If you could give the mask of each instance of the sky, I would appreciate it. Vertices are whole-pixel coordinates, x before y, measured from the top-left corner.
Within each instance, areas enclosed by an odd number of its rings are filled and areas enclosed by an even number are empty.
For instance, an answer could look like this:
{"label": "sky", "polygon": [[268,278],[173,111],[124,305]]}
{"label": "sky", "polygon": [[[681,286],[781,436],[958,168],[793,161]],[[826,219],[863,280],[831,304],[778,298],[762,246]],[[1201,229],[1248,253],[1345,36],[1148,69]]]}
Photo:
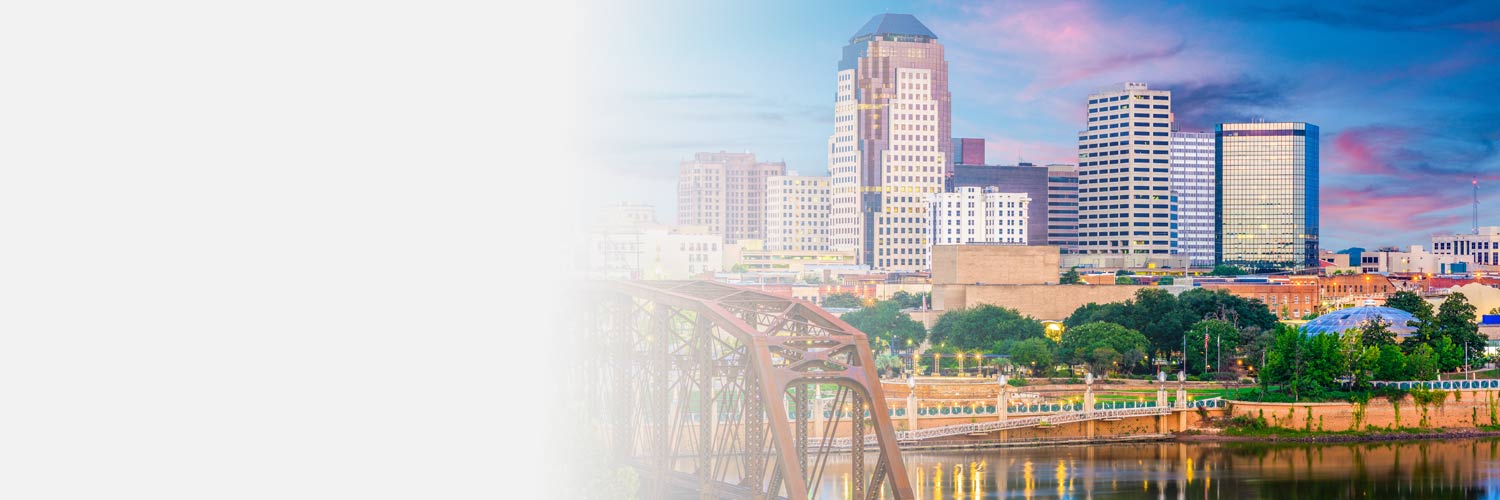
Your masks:
{"label": "sky", "polygon": [[1480,185],[1480,225],[1500,225],[1500,12],[1497,2],[1197,2],[1187,5],[1151,1],[967,2],[760,1],[740,4],[663,0],[652,3],[604,6],[590,12],[582,103],[592,182],[586,195],[601,204],[629,201],[652,203],[665,223],[675,220],[676,176],[680,161],[699,151],[749,151],[766,160],[785,160],[788,170],[810,175],[827,175],[825,147],[832,125],[836,65],[850,36],[873,16],[886,12],[913,14],[936,33],[948,56],[954,136],[986,139],[988,163],[1076,163],[1076,132],[1085,125],[1086,95],[1120,82],[1135,81],[1173,91],[1176,128],[1211,131],[1215,123],[1252,120],[1309,122],[1321,127],[1321,239],[1323,249],[1429,244],[1432,233],[1470,231],[1473,180]]}

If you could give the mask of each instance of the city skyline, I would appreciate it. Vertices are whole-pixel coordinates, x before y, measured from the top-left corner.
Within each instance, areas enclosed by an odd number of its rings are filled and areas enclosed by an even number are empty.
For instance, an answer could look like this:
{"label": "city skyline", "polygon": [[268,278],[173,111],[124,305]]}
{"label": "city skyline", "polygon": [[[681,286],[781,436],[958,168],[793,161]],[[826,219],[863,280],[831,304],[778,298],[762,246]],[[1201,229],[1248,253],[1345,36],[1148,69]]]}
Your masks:
{"label": "city skyline", "polygon": [[[786,160],[788,172],[822,176],[826,170],[825,146],[834,121],[828,104],[841,47],[869,18],[884,12],[913,14],[932,30],[948,50],[954,137],[986,138],[989,163],[1076,163],[1076,134],[1084,125],[1085,95],[1120,81],[1138,81],[1173,92],[1175,123],[1181,131],[1208,131],[1218,122],[1260,120],[1309,121],[1323,126],[1323,247],[1422,244],[1432,232],[1465,231],[1470,227],[1469,179],[1478,177],[1485,206],[1500,201],[1484,184],[1500,182],[1494,145],[1500,138],[1497,99],[1486,90],[1498,80],[1492,63],[1500,30],[1496,7],[1479,4],[1427,7],[1168,6],[1150,3],[1130,10],[1108,2],[1073,2],[1044,6],[986,3],[926,5],[889,2],[871,5],[844,3],[801,5],[778,3],[717,9],[688,6],[661,15],[618,14],[651,25],[654,34],[618,47],[630,54],[621,61],[653,73],[650,80],[614,87],[607,95],[657,128],[637,131],[617,126],[620,116],[603,116],[595,125],[614,151],[604,153],[606,185],[629,187],[616,192],[673,214],[674,169],[680,160],[699,151],[750,151],[767,161]],[[649,44],[654,50],[630,51],[632,43]]]}

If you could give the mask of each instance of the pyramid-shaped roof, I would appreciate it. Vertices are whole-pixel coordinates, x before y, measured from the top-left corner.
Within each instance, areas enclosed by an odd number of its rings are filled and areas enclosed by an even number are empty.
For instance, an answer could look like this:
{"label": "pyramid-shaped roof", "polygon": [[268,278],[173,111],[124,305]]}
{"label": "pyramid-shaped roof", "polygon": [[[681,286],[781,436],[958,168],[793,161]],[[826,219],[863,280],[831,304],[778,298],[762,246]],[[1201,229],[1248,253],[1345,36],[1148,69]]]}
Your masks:
{"label": "pyramid-shaped roof", "polygon": [[934,38],[938,37],[913,16],[909,14],[893,14],[887,13],[875,16],[853,35],[850,40],[872,35],[888,35],[886,34],[924,36]]}

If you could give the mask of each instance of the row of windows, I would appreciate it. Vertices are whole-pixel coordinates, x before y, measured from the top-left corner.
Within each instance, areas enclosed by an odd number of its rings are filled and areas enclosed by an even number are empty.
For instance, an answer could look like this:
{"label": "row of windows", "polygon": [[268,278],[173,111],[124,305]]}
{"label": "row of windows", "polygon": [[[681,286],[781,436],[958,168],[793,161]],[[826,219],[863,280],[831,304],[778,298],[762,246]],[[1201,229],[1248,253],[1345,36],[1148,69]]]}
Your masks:
{"label": "row of windows", "polygon": [[[1124,123],[1120,123],[1104,125],[1089,126],[1088,131],[1127,127],[1130,127],[1132,124],[1128,122]],[[1133,126],[1140,127],[1169,127],[1169,123],[1159,123],[1135,122]],[[1164,136],[1168,136],[1168,133],[1164,132],[1159,132],[1154,135]],[[1138,133],[1137,135],[1143,135]]]}
{"label": "row of windows", "polygon": [[[1092,117],[1092,116],[1088,118],[1088,122],[1105,121],[1124,118],[1159,118],[1164,119],[1170,117],[1166,114],[1138,113],[1132,114],[1122,114]],[[1137,123],[1138,126],[1146,126],[1141,123]]]}
{"label": "row of windows", "polygon": [[1127,100],[1133,97],[1140,100],[1145,100],[1149,98],[1151,100],[1168,100],[1171,98],[1167,95],[1154,95],[1132,94],[1126,94],[1128,95],[1123,95],[1106,98],[1093,99],[1089,100],[1089,104],[1093,104],[1118,101],[1123,100]]}
{"label": "row of windows", "polygon": [[1089,108],[1087,113],[1094,113],[1118,110],[1121,109],[1147,109],[1168,110],[1170,105],[1160,104],[1150,105],[1141,103],[1137,103],[1133,105],[1128,104],[1109,106],[1103,106],[1096,108]]}

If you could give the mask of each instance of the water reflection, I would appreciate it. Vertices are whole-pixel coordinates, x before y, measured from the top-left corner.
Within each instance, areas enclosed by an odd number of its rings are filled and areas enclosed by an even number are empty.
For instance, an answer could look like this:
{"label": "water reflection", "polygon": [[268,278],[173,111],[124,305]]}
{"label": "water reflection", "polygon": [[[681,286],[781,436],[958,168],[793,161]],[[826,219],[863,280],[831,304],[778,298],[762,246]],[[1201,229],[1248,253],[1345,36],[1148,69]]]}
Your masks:
{"label": "water reflection", "polygon": [[[1302,445],[1243,443],[1160,443],[1001,449],[977,451],[903,452],[916,497],[923,500],[967,500],[1013,498],[1116,499],[1307,499],[1363,497],[1380,498],[1500,498],[1500,438],[1420,442]],[[848,499],[851,491],[846,463],[830,463],[819,498]]]}

